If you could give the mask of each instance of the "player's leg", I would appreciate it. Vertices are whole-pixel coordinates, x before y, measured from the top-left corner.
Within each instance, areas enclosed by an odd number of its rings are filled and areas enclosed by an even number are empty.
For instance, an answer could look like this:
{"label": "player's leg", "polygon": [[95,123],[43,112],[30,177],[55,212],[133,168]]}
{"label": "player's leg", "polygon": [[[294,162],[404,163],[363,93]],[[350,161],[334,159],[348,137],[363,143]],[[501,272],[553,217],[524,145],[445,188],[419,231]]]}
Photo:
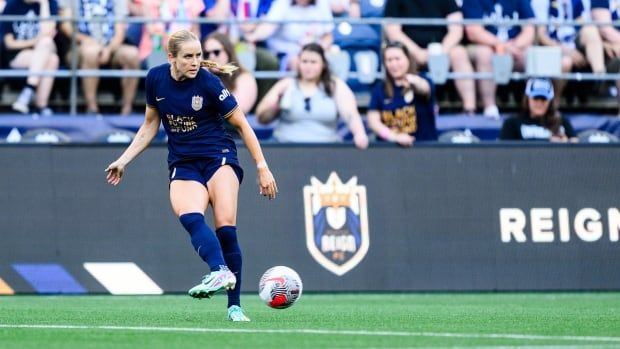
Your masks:
{"label": "player's leg", "polygon": [[173,210],[184,227],[190,234],[192,244],[199,255],[209,266],[212,272],[206,276],[200,284],[190,289],[189,293],[192,297],[201,298],[207,298],[216,292],[226,288],[234,287],[235,282],[234,277],[227,268],[223,257],[220,244],[215,234],[204,221],[204,216],[208,203],[208,192],[204,185],[194,180],[173,180],[170,185],[170,198]]}
{"label": "player's leg", "polygon": [[221,166],[211,178],[207,184],[211,204],[213,208],[216,231],[217,236],[220,242],[226,263],[232,272],[235,274],[237,282],[235,288],[228,291],[228,316],[231,321],[249,321],[240,307],[240,298],[242,274],[242,256],[237,237],[236,226],[236,221],[237,205],[239,186],[239,180],[235,172],[231,166]]}

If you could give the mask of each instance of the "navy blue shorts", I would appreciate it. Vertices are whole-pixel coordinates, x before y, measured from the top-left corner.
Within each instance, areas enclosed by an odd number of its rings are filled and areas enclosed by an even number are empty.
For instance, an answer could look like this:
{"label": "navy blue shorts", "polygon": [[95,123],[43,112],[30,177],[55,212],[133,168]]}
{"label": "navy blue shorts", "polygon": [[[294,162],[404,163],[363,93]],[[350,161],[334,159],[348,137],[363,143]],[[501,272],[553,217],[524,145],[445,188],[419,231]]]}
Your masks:
{"label": "navy blue shorts", "polygon": [[219,168],[222,166],[228,165],[232,167],[241,185],[243,177],[243,171],[236,158],[217,157],[215,158],[190,160],[175,163],[169,170],[169,179],[171,183],[174,180],[194,180],[206,186],[207,183]]}

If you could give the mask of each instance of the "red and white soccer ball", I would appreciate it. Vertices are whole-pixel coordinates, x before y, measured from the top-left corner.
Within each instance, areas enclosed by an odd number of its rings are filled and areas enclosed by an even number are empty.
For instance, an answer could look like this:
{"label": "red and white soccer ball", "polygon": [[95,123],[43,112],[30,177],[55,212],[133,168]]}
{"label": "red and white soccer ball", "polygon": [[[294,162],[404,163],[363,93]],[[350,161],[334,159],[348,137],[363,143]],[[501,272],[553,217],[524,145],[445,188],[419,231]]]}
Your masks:
{"label": "red and white soccer ball", "polygon": [[297,273],[291,268],[284,266],[274,266],[266,271],[262,276],[259,282],[259,297],[270,307],[278,309],[283,309],[292,306],[301,296],[303,287],[301,279]]}

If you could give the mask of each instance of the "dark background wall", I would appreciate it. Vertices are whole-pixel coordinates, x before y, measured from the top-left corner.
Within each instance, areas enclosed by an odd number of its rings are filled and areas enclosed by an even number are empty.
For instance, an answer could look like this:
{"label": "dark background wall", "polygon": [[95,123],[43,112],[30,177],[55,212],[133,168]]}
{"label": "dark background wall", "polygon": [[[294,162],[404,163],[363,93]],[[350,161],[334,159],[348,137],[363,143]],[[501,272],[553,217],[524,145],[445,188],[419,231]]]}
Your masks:
{"label": "dark background wall", "polygon": [[[620,289],[620,243],[613,239],[615,227],[609,227],[608,210],[620,207],[618,196],[620,165],[620,146],[597,146],[499,145],[477,146],[419,146],[409,149],[376,146],[366,151],[359,151],[349,146],[265,146],[264,150],[281,189],[276,201],[268,201],[258,195],[254,166],[245,149],[238,150],[247,174],[240,193],[238,225],[245,261],[245,291],[256,290],[260,274],[272,265],[287,265],[297,270],[309,291],[452,290],[535,290]],[[117,188],[106,185],[104,169],[124,148],[111,146],[92,147],[14,146],[5,145],[0,151],[0,276],[18,292],[32,292],[32,288],[10,266],[15,263],[60,263],[90,292],[105,292],[104,288],[83,269],[83,262],[135,262],[166,292],[184,292],[209,271],[192,249],[188,236],[174,216],[169,205],[165,147],[150,147],[128,168],[123,183]],[[370,247],[366,256],[356,267],[342,276],[336,276],[315,261],[306,247],[303,190],[313,176],[324,182],[333,170],[345,181],[356,175],[367,191]],[[503,208],[519,208],[527,218],[525,242],[502,242],[499,211]],[[592,242],[583,241],[575,232],[572,222],[576,213],[583,208],[592,208],[601,213],[602,237]],[[553,242],[537,243],[532,241],[530,211],[533,207],[553,209],[552,228]],[[567,208],[571,224],[569,242],[560,241],[557,214],[559,208]]]}

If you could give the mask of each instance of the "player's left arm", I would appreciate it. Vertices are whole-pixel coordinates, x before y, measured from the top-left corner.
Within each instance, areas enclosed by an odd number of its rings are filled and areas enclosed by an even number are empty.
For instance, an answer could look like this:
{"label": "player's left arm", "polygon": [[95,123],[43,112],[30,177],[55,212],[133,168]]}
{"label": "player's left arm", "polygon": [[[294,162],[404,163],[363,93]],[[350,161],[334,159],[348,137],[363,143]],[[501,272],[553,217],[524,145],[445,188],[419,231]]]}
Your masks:
{"label": "player's left arm", "polygon": [[257,138],[253,130],[249,124],[244,113],[237,106],[227,119],[228,122],[236,128],[240,136],[244,142],[256,164],[258,175],[260,194],[274,200],[278,191],[276,182],[273,175],[270,171]]}

